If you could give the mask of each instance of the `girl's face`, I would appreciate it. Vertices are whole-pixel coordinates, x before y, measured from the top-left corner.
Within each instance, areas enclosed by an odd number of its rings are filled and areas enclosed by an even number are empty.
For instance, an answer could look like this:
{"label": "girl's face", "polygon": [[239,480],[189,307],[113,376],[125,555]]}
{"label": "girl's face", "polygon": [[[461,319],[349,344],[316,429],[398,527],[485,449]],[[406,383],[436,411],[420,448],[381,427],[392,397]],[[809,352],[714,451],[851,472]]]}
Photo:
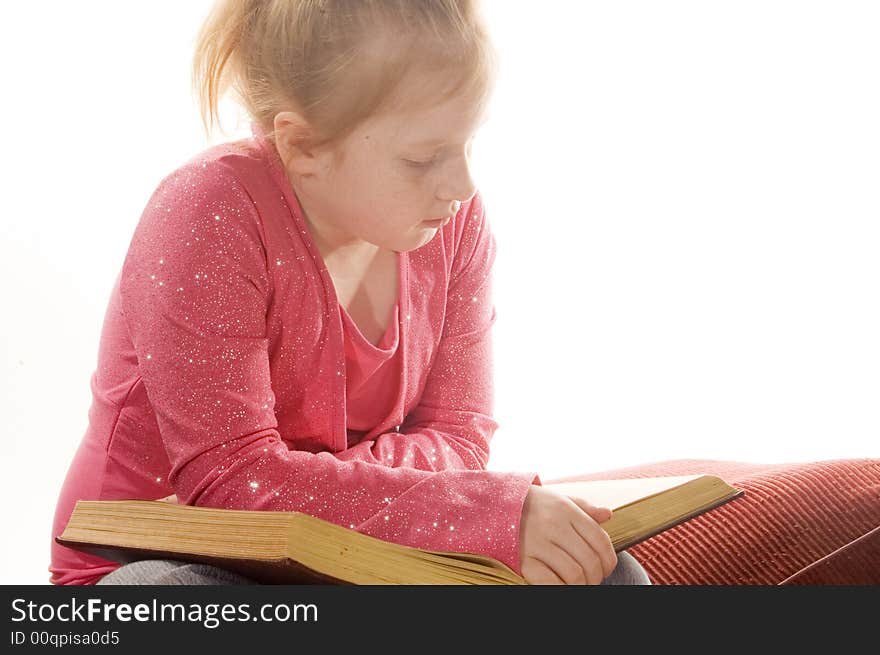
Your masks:
{"label": "girl's face", "polygon": [[[399,252],[411,250],[426,244],[476,191],[469,166],[475,132],[483,121],[484,105],[462,98],[453,98],[424,110],[391,113],[372,118],[354,130],[335,152],[307,153],[285,146],[284,130],[290,126],[288,113],[277,114],[275,124],[281,156],[310,228],[322,254],[375,252],[377,248]],[[425,223],[431,219],[448,219],[442,223]]]}

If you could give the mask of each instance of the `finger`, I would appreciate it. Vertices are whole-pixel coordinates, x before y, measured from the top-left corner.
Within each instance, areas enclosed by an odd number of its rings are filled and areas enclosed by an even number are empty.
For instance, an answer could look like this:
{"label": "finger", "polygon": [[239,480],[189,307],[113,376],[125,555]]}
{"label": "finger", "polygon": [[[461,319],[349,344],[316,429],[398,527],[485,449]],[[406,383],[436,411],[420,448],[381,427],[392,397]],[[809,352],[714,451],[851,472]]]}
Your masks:
{"label": "finger", "polygon": [[564,545],[551,540],[552,550],[547,553],[544,561],[566,585],[583,585],[588,583],[588,571],[582,565],[577,552],[578,542],[584,543],[577,534],[571,531],[571,537],[566,537]]}
{"label": "finger", "polygon": [[176,503],[178,502],[177,495],[173,494],[166,497],[159,499],[157,499],[161,502]]}
{"label": "finger", "polygon": [[559,545],[576,561],[582,573],[582,578],[576,584],[599,584],[605,576],[603,572],[603,564],[599,554],[577,531],[572,524],[568,524],[564,542]]}
{"label": "finger", "polygon": [[566,584],[545,563],[532,557],[526,557],[525,561],[521,568],[522,576],[530,585],[561,585]]}
{"label": "finger", "polygon": [[603,523],[611,518],[613,514],[611,508],[596,506],[581,498],[570,496],[570,497],[578,506],[582,510],[589,515],[598,523]]}
{"label": "finger", "polygon": [[609,519],[613,513],[611,509],[606,507],[598,507],[579,497],[568,496],[577,510],[570,527],[575,529],[580,536],[595,553],[599,558],[604,576],[610,575],[617,563],[617,557],[612,543],[609,536],[598,524]]}
{"label": "finger", "polygon": [[597,522],[587,515],[582,514],[578,517],[575,517],[571,524],[578,533],[593,549],[600,558],[605,578],[613,571],[617,564],[617,556],[610,538]]}

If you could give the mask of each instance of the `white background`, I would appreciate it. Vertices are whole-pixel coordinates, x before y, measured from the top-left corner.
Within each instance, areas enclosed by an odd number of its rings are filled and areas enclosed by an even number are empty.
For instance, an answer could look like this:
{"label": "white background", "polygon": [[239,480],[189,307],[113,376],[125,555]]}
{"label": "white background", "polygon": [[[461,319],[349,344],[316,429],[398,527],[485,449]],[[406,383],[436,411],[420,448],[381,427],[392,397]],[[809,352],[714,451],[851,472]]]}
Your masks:
{"label": "white background", "polygon": [[[474,169],[498,242],[495,278],[496,435],[490,469],[539,471],[544,479],[682,457],[777,462],[880,456],[880,309],[880,121],[880,10],[875,2],[600,2],[486,0],[486,14],[503,62],[489,122],[476,143]],[[5,525],[0,583],[47,584],[51,524],[57,493],[88,422],[89,390],[106,303],[140,213],[161,178],[212,143],[250,135],[226,102],[225,133],[206,140],[189,87],[192,39],[211,2],[166,0],[145,3],[88,1],[0,4],[0,59],[3,69],[2,241],[3,358],[0,397]]]}

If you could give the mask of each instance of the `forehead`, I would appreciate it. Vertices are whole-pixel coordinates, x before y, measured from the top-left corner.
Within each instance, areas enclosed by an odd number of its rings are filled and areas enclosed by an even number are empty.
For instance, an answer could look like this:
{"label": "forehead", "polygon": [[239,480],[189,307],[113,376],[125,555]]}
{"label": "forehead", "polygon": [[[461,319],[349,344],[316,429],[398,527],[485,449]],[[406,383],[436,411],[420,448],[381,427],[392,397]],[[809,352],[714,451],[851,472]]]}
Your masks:
{"label": "forehead", "polygon": [[428,73],[422,76],[408,76],[400,85],[384,109],[364,125],[382,137],[384,142],[396,145],[468,141],[485,118],[488,107],[488,98],[484,90],[472,88],[464,90],[460,88],[456,89],[456,78]]}
{"label": "forehead", "polygon": [[434,105],[403,112],[398,112],[381,117],[376,126],[384,132],[389,142],[399,145],[435,145],[464,143],[471,139],[474,133],[486,120],[487,108],[484,103],[467,98],[450,98]]}

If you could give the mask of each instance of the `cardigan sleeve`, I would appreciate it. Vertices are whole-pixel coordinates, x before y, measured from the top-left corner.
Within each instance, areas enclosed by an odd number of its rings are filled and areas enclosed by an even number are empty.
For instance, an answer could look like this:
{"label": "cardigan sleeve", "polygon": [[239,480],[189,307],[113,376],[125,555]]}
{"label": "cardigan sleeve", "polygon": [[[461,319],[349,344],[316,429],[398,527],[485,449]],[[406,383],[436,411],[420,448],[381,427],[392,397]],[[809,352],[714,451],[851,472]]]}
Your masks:
{"label": "cardigan sleeve", "polygon": [[394,467],[409,467],[430,471],[453,470],[486,470],[489,458],[490,439],[499,425],[493,418],[493,384],[491,328],[497,318],[492,298],[492,272],[496,250],[496,244],[478,192],[467,207],[460,244],[454,256],[447,295],[445,318],[441,339],[419,402],[406,418],[399,431],[384,433],[371,440],[363,441],[335,455],[341,460],[380,463]]}
{"label": "cardigan sleeve", "polygon": [[271,286],[257,207],[229,165],[216,160],[206,164],[190,163],[164,179],[151,197],[135,231],[124,262],[120,283],[122,305],[141,379],[155,415],[171,467],[168,481],[182,504],[230,509],[300,511],[381,539],[429,549],[479,553],[494,557],[519,573],[519,529],[522,505],[535,474],[448,470],[439,473],[354,461],[340,461],[330,452],[291,451],[280,437],[273,407],[266,320]]}

